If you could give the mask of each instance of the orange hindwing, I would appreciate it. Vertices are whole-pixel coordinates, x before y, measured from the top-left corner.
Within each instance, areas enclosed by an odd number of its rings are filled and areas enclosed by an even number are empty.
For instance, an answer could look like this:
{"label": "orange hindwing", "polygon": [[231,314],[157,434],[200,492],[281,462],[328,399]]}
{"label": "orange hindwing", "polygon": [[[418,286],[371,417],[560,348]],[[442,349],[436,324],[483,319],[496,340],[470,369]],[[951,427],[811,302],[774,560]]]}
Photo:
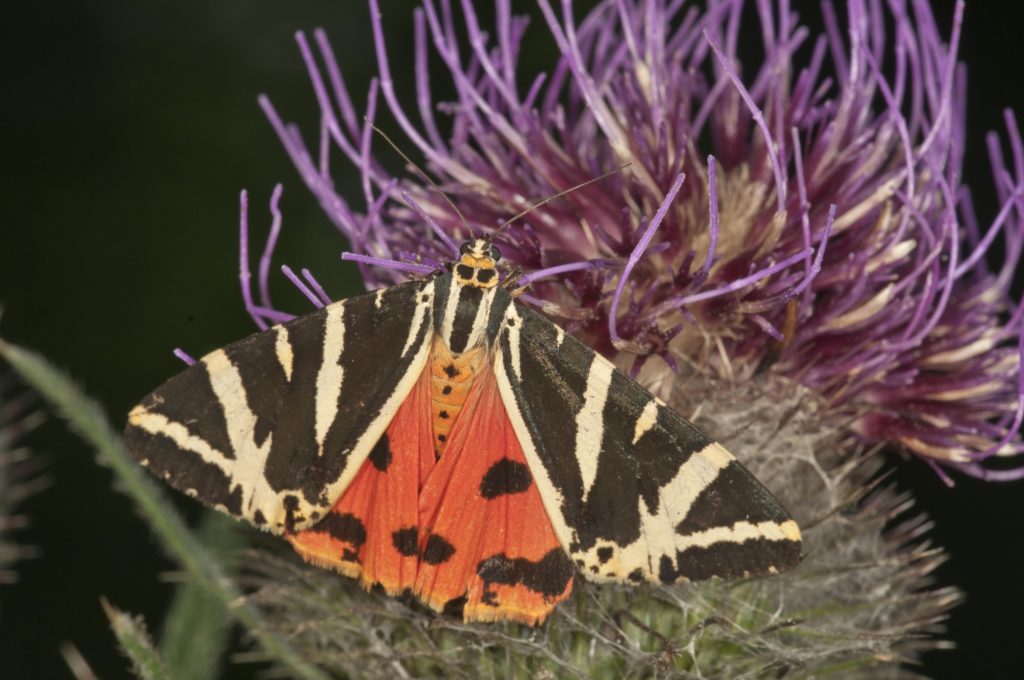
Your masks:
{"label": "orange hindwing", "polygon": [[432,609],[462,615],[465,621],[515,620],[530,624],[540,623],[571,591],[575,569],[555,535],[499,393],[487,355],[467,353],[454,360],[441,343],[435,342],[429,363],[370,456],[327,517],[312,528],[288,536],[298,552],[309,561],[356,578],[367,588],[379,584],[391,595],[409,591]]}
{"label": "orange hindwing", "polygon": [[420,495],[421,559],[414,593],[435,610],[454,610],[461,606],[466,621],[511,619],[533,624],[541,622],[570,592],[575,569],[556,537],[499,394],[496,381],[489,367],[475,380],[440,461],[429,477]]}

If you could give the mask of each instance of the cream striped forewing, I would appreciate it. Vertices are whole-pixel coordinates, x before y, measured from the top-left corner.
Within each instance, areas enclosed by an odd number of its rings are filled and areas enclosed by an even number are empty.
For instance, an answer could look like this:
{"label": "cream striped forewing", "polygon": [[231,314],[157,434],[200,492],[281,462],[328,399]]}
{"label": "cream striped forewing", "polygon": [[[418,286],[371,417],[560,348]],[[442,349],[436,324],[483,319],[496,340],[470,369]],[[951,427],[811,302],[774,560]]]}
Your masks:
{"label": "cream striped forewing", "polygon": [[596,581],[655,581],[669,583],[720,576],[725,578],[771,573],[790,567],[800,560],[801,542],[799,528],[773,496],[732,455],[594,351],[541,316],[515,303],[497,304],[490,326],[497,329],[494,368],[503,400],[549,516],[563,546],[587,578]]}
{"label": "cream striped forewing", "polygon": [[325,515],[345,489],[377,442],[426,364],[432,333],[436,279],[403,284],[335,303],[293,321],[256,334],[211,353],[151,393],[130,414],[125,433],[126,448],[134,458],[174,486],[205,503],[275,533],[306,528]]}

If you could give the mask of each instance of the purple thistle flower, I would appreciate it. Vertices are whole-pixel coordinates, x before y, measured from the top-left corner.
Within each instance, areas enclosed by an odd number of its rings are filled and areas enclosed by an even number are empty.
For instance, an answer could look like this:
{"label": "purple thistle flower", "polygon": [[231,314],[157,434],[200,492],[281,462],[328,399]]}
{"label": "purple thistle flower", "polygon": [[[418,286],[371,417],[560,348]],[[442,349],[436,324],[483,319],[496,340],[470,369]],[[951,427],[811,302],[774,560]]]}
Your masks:
{"label": "purple thistle flower", "polygon": [[[1005,163],[998,136],[989,135],[989,147],[1001,210],[988,228],[977,225],[968,188],[961,181],[965,120],[965,69],[956,56],[964,5],[958,4],[947,44],[925,2],[849,2],[845,25],[829,2],[824,4],[824,35],[802,28],[787,1],[755,3],[764,59],[740,60],[741,0],[720,2],[703,11],[684,3],[607,0],[576,23],[570,2],[538,4],[562,56],[555,68],[528,81],[516,69],[528,22],[512,15],[508,0],[497,0],[494,29],[482,28],[470,1],[428,0],[414,13],[417,99],[411,111],[395,95],[377,0],[370,1],[379,73],[359,114],[323,31],[296,35],[321,112],[319,136],[309,147],[295,125],[286,125],[265,96],[259,100],[305,182],[351,247],[369,288],[429,273],[451,258],[452,242],[469,237],[469,229],[438,192],[415,176],[395,178],[377,161],[372,149],[381,97],[398,127],[476,233],[489,233],[537,201],[627,164],[624,170],[536,208],[495,236],[507,262],[522,269],[532,288],[525,299],[665,393],[672,387],[654,356],[684,376],[698,372],[742,383],[764,367],[813,391],[863,444],[894,444],[923,457],[947,480],[939,465],[993,481],[1024,477],[1024,469],[995,459],[1021,454],[1021,307],[1008,291],[1024,245],[1024,148],[1012,114],[1005,116],[1012,163]],[[275,226],[259,267],[260,304],[250,294],[247,245],[243,245],[243,286],[247,307],[260,327],[289,317],[272,306],[267,287],[269,262],[280,226],[277,191],[272,202]],[[358,211],[336,192],[330,170],[338,151],[361,171],[364,210]],[[434,101],[430,87],[427,54],[445,64],[456,90],[455,102]],[[285,271],[317,306],[330,300],[308,272],[302,278]],[[985,261],[1000,238],[1005,256],[995,270]]]}
{"label": "purple thistle flower", "polygon": [[[963,6],[958,4],[946,44],[924,0],[850,1],[844,19],[826,2],[822,36],[802,27],[786,0],[723,0],[701,10],[679,0],[606,0],[577,22],[570,1],[538,0],[543,23],[527,32],[527,19],[512,16],[509,0],[495,0],[495,25],[483,26],[469,0],[427,0],[414,15],[415,101],[406,108],[394,90],[378,0],[369,0],[379,73],[360,107],[350,94],[323,30],[297,37],[321,115],[319,129],[309,141],[262,96],[260,102],[302,177],[345,239],[369,289],[430,275],[450,262],[461,239],[491,234],[527,295],[520,296],[622,365],[740,457],[804,527],[809,554],[801,566],[774,579],[624,592],[581,588],[547,629],[542,642],[418,615],[388,599],[366,598],[337,578],[265,556],[253,562],[254,602],[316,662],[342,673],[434,673],[515,674],[520,657],[530,668],[646,674],[653,668],[734,678],[824,668],[838,660],[855,668],[899,663],[945,644],[934,637],[960,592],[934,586],[933,572],[946,556],[923,539],[931,524],[908,514],[913,500],[883,484],[874,450],[889,444],[918,454],[947,481],[946,468],[993,480],[1024,477],[1011,457],[1021,452],[1020,330],[1024,314],[1007,292],[1024,244],[1024,145],[1008,113],[1009,164],[995,135],[989,141],[1000,204],[994,223],[980,228],[960,173],[964,149],[964,69],[956,60]],[[270,299],[269,273],[282,223],[279,186],[272,196],[270,234],[251,272],[247,195],[242,195],[241,278],[245,305],[260,328],[293,318]],[[455,205],[412,168],[394,177],[378,159],[395,157],[372,126],[382,127],[425,167]],[[562,55],[552,69],[531,78],[517,64],[527,42],[549,37]],[[336,191],[332,171],[340,156],[361,171],[362,207],[354,208]],[[310,272],[281,269],[315,308],[332,299]],[[434,99],[428,62],[444,66],[454,88],[453,102]],[[600,177],[513,220],[535,203]],[[582,638],[590,651],[562,667]],[[492,670],[495,649],[510,665]]]}

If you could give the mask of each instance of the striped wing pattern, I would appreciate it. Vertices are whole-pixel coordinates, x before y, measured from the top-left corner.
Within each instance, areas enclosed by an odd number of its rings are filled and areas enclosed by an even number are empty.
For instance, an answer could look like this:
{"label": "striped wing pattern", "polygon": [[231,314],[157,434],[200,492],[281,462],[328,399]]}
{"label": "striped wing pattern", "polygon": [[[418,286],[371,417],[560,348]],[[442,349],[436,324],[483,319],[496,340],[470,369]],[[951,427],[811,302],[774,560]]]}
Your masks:
{"label": "striped wing pattern", "polygon": [[126,448],[135,459],[177,488],[218,509],[275,533],[304,529],[326,515],[375,445],[425,366],[432,335],[435,280],[407,283],[337,302],[286,324],[276,326],[210,353],[151,393],[130,413],[125,435]]}
{"label": "striped wing pattern", "polygon": [[[664,582],[762,574],[784,569],[800,561],[800,529],[769,492],[727,451],[579,341],[519,303],[503,288],[476,289],[443,274],[345,300],[212,352],[150,394],[130,413],[125,435],[126,448],[143,466],[206,504],[288,538],[306,558],[395,593],[410,591],[436,610],[463,611],[466,620],[514,619],[538,623],[569,593],[575,570],[598,582]],[[476,352],[486,377],[472,382],[467,402],[446,413],[460,368],[455,364]]]}
{"label": "striped wing pattern", "polygon": [[598,582],[653,581],[668,583],[719,576],[725,578],[774,572],[799,562],[801,546],[799,528],[772,495],[729,453],[591,349],[539,315],[514,302],[503,307],[494,367],[503,399],[556,533],[564,547],[587,578]]}

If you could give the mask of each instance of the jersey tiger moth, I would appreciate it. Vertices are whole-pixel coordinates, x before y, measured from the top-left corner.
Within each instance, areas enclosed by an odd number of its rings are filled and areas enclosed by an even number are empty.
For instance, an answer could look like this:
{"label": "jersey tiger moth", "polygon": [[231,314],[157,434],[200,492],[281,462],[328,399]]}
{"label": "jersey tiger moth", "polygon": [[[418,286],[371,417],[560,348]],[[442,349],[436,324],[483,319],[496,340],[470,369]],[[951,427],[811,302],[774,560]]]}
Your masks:
{"label": "jersey tiger moth", "polygon": [[596,582],[662,583],[774,573],[800,561],[800,529],[778,502],[733,456],[583,343],[517,301],[497,275],[498,251],[486,238],[465,243],[450,271],[350,298],[213,351],[147,396],[130,414],[124,440],[131,455],[158,476],[207,505],[286,538],[305,559],[396,595],[410,593],[433,609],[463,616],[465,621],[515,620],[538,625],[569,594],[577,575]]}

